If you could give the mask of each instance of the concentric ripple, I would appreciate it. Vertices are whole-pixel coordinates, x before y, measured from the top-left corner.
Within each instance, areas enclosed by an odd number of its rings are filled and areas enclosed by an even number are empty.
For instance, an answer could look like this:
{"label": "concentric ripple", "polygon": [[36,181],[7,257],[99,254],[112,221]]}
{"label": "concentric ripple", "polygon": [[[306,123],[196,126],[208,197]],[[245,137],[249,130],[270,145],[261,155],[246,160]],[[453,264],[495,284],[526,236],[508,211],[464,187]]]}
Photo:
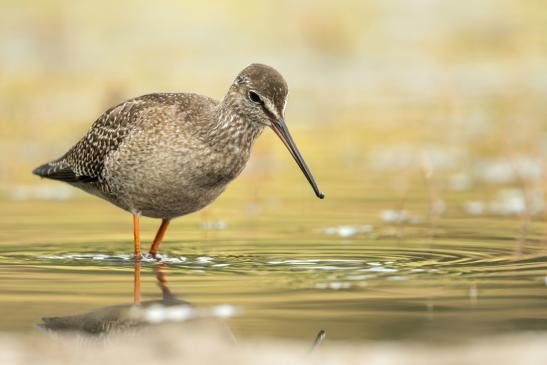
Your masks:
{"label": "concentric ripple", "polygon": [[[332,288],[328,285],[316,285],[317,282],[348,280],[353,284],[342,286],[346,289],[355,286],[360,282],[366,282],[386,280],[407,280],[434,281],[441,277],[458,277],[472,279],[477,279],[504,275],[535,278],[547,272],[547,256],[544,251],[522,253],[517,252],[514,246],[502,245],[487,247],[481,247],[470,244],[441,243],[422,245],[415,243],[400,245],[389,242],[359,242],[343,251],[343,256],[335,256],[340,243],[329,241],[321,241],[315,244],[312,254],[282,252],[284,248],[279,248],[274,252],[261,252],[263,247],[269,246],[268,242],[241,242],[224,247],[224,252],[207,255],[195,254],[182,254],[185,245],[167,251],[155,258],[144,255],[140,262],[146,266],[153,266],[161,263],[171,267],[178,272],[207,274],[213,276],[219,274],[247,274],[255,272],[261,275],[286,276],[298,276],[300,284],[315,288]],[[53,266],[62,270],[78,271],[78,267],[84,267],[88,270],[106,271],[110,267],[132,270],[134,260],[133,255],[119,252],[66,252],[48,253],[44,251],[46,247],[41,250],[21,252],[10,252],[0,257],[0,263],[7,265],[30,265],[44,267]],[[303,242],[299,245],[300,249],[315,243]],[[48,245],[47,249],[54,252],[55,248]]]}
{"label": "concentric ripple", "polygon": [[[398,338],[402,336],[441,338],[468,337],[470,333],[498,332],[515,328],[525,330],[547,329],[547,249],[540,230],[529,230],[524,236],[514,229],[494,220],[486,222],[480,230],[472,231],[465,222],[445,220],[437,226],[415,225],[401,226],[389,224],[374,227],[368,224],[313,227],[297,232],[285,232],[281,226],[269,230],[271,223],[260,229],[260,236],[241,230],[216,230],[212,233],[187,235],[186,230],[173,231],[162,247],[159,258],[143,257],[138,267],[142,272],[142,294],[145,299],[157,300],[161,295],[155,278],[161,268],[173,293],[203,309],[227,304],[238,309],[238,315],[229,320],[242,334],[306,337],[320,329],[327,329],[331,338]],[[78,240],[41,240],[37,243],[0,245],[0,304],[18,314],[6,318],[3,330],[30,330],[42,316],[73,315],[85,309],[91,311],[106,305],[131,303],[134,275],[137,266],[131,253],[132,243],[126,240],[91,237]]]}

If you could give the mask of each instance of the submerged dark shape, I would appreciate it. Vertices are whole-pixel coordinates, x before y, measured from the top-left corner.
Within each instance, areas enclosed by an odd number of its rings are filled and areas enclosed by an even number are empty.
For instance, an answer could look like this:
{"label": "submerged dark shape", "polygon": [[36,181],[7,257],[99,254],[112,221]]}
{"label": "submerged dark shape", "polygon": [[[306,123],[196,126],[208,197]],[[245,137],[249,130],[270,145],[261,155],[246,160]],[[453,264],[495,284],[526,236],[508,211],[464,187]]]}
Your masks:
{"label": "submerged dark shape", "polygon": [[265,127],[271,127],[286,146],[319,198],[324,197],[289,132],[284,120],[284,112],[288,91],[287,85],[281,74],[271,67],[260,64],[251,64],[239,74],[220,103],[208,97],[189,93],[160,93],[141,96],[124,102],[106,111],[91,127],[87,134],[62,157],[36,168],[33,173],[41,177],[63,181],[106,200],[132,213],[134,217],[135,253],[140,256],[140,245],[138,219],[140,215],[162,219],[162,224],[150,249],[150,254],[155,255],[171,219],[202,209],[215,200],[232,180],[240,174],[249,159],[252,146]]}

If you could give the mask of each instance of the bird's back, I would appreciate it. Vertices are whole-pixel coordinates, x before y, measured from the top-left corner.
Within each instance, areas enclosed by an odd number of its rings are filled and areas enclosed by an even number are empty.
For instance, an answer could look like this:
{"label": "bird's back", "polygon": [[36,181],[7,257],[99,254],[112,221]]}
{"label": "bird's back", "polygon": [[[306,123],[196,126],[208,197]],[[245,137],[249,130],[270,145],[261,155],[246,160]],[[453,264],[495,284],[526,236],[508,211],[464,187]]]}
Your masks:
{"label": "bird's back", "polygon": [[60,158],[44,164],[33,170],[34,174],[46,178],[77,184],[83,184],[96,182],[100,180],[106,157],[118,148],[136,127],[146,128],[147,121],[152,123],[163,118],[154,118],[154,114],[160,116],[167,109],[175,107],[182,113],[192,113],[189,109],[212,108],[218,103],[214,100],[200,95],[183,93],[154,93],[131,99],[109,109],[94,122],[88,132],[66,153]]}

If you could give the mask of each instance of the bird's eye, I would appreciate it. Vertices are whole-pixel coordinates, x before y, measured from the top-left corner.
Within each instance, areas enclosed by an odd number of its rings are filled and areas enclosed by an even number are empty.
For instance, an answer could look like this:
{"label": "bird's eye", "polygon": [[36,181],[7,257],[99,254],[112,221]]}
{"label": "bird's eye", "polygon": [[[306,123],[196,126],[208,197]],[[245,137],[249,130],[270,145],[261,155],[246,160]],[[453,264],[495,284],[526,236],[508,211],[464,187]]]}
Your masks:
{"label": "bird's eye", "polygon": [[260,97],[257,93],[253,91],[249,91],[248,96],[251,101],[255,103],[261,103],[262,101]]}

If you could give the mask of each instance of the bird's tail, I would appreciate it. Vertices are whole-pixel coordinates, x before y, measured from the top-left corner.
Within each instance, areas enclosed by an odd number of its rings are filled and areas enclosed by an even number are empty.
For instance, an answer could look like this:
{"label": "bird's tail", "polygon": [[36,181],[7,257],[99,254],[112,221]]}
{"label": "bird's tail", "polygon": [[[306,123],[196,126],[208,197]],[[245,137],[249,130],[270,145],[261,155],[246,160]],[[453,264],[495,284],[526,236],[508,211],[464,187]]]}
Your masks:
{"label": "bird's tail", "polygon": [[46,178],[55,180],[59,180],[70,183],[82,182],[95,181],[87,176],[78,176],[72,169],[69,165],[60,160],[50,162],[46,163],[34,169],[32,173],[43,178]]}
{"label": "bird's tail", "polygon": [[33,174],[44,178],[48,178],[50,176],[55,174],[55,173],[58,169],[58,165],[48,162],[37,167],[32,171]]}

